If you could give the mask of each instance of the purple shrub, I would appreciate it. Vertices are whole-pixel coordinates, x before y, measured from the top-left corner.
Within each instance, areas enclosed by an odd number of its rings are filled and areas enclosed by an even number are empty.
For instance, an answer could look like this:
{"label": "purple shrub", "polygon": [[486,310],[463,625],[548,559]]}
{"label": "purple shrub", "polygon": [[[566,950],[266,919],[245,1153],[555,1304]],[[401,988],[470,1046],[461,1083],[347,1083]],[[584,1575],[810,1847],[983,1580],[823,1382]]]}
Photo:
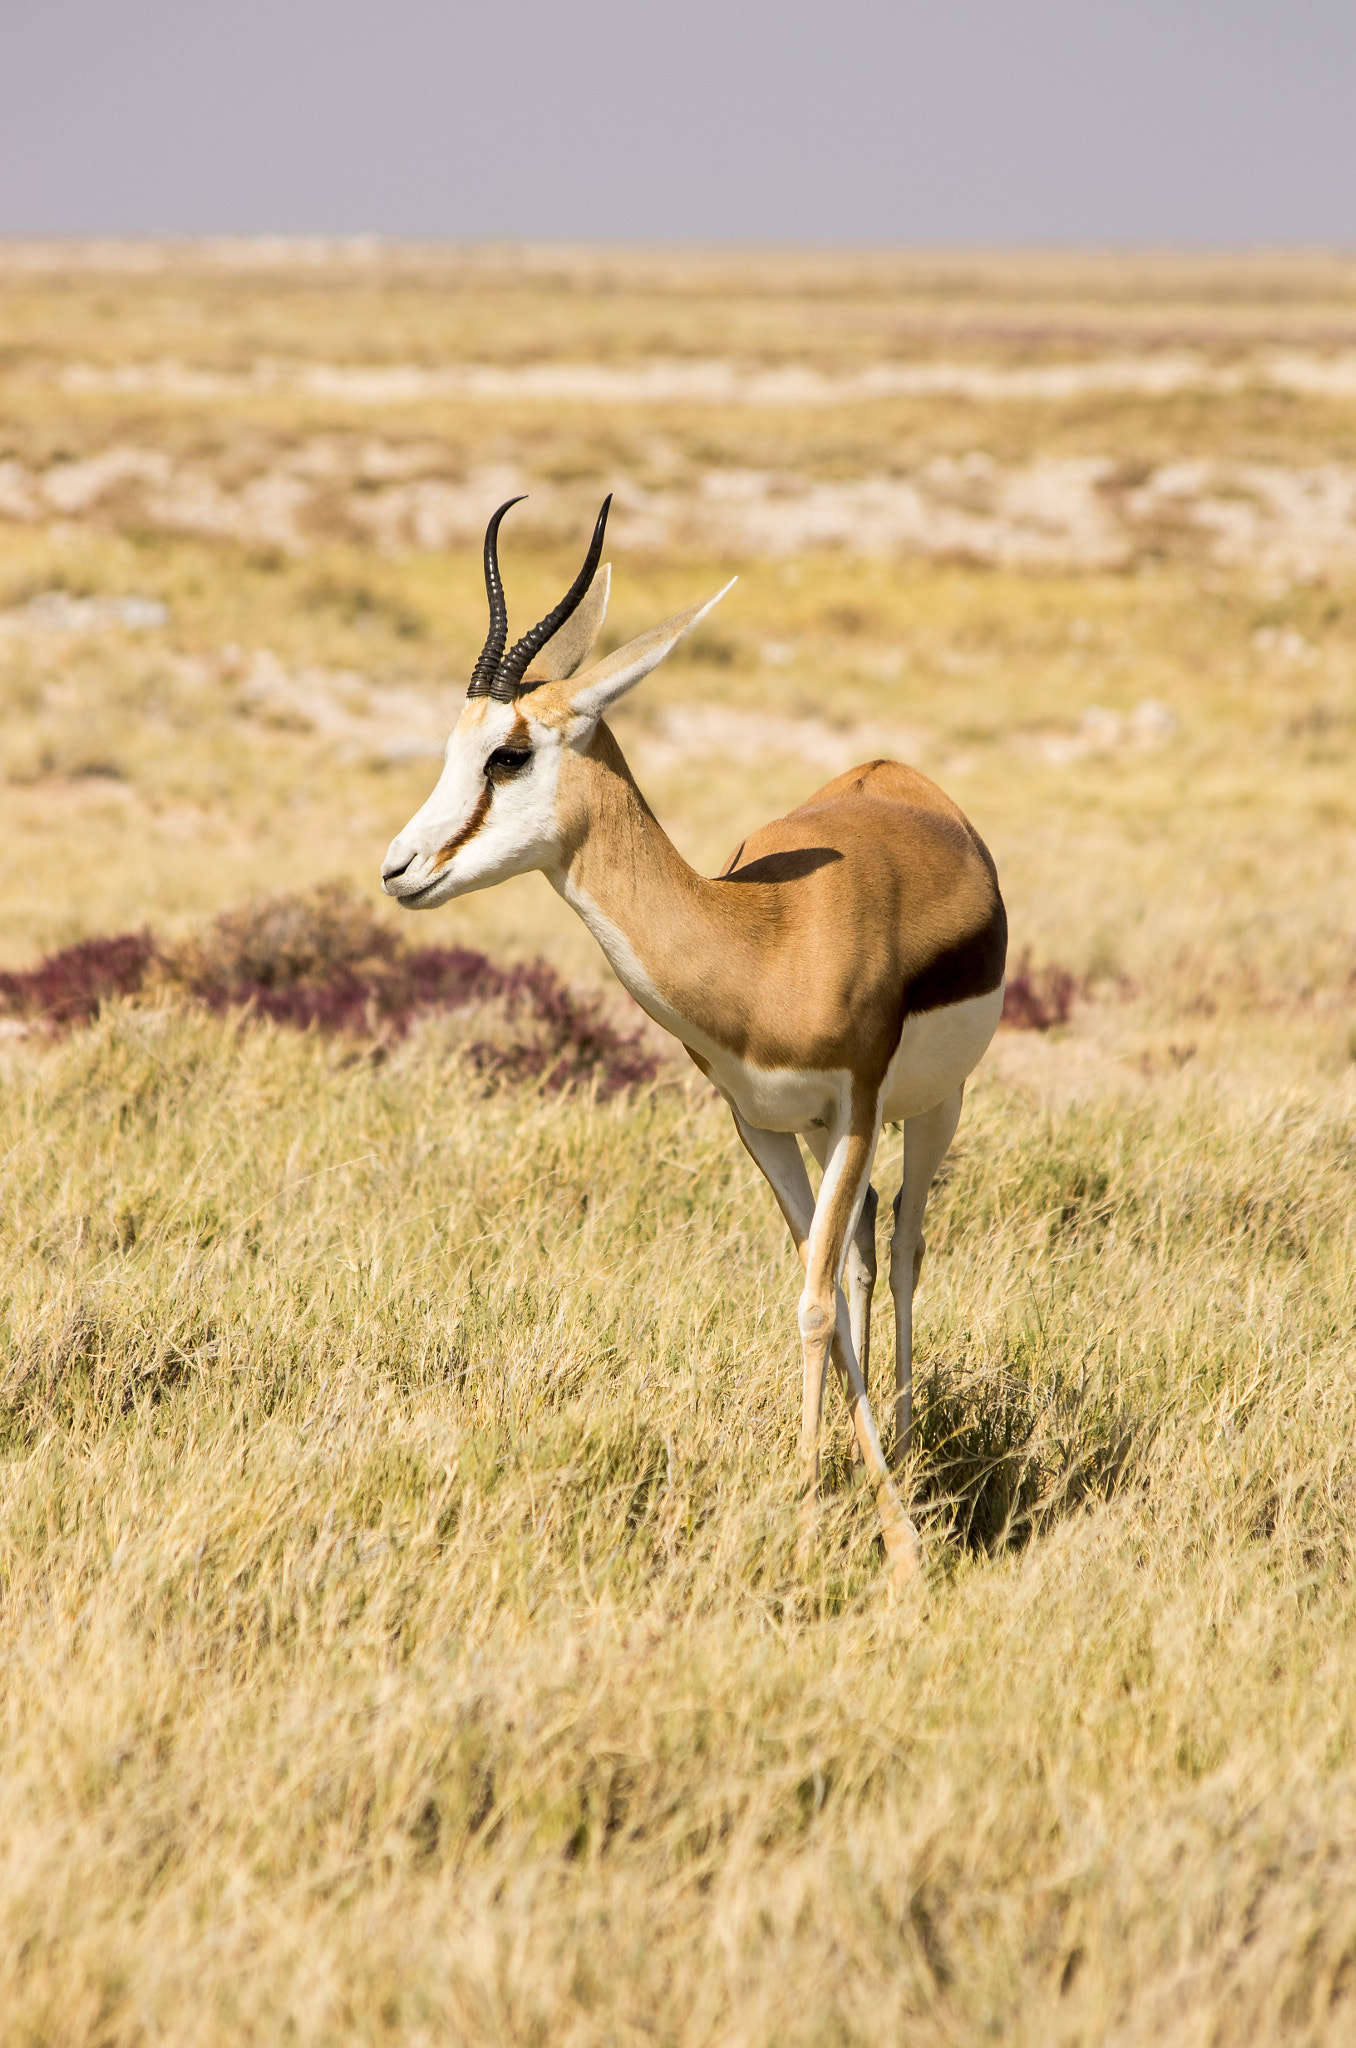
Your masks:
{"label": "purple shrub", "polygon": [[0,1014],[41,1021],[57,1027],[92,1021],[104,1000],[114,996],[139,994],[145,983],[157,950],[148,931],[89,939],[48,955],[36,968],[18,973],[0,972]]}
{"label": "purple shrub", "polygon": [[597,1079],[600,1094],[607,1095],[654,1080],[658,1061],[643,1045],[640,1031],[620,1034],[605,1015],[597,998],[576,996],[548,963],[538,960],[505,971],[497,969],[484,956],[469,955],[501,978],[500,994],[507,1018],[516,1019],[525,1007],[544,1031],[535,1042],[516,1040],[504,1048],[481,1040],[469,1048],[471,1058],[481,1070],[516,1082],[538,1082],[550,1093]]}
{"label": "purple shrub", "polygon": [[1067,969],[1054,963],[1033,971],[1029,951],[1023,953],[1016,970],[1007,980],[1001,1022],[1010,1029],[1044,1031],[1068,1023],[1079,986],[1075,976]]}
{"label": "purple shrub", "polygon": [[543,959],[504,967],[478,951],[460,947],[408,947],[343,887],[329,886],[306,896],[283,896],[223,914],[194,938],[176,947],[159,948],[148,933],[93,939],[50,956],[27,973],[0,974],[0,1013],[30,1018],[59,1029],[92,1020],[108,995],[136,995],[151,986],[178,988],[217,1013],[243,1008],[285,1027],[358,1035],[380,1042],[402,1038],[420,1013],[496,1007],[509,1029],[500,1041],[480,1037],[467,1046],[467,1057],[485,1077],[557,1092],[594,1082],[604,1097],[654,1080],[659,1064],[637,1031],[618,1031],[597,997],[577,994]]}

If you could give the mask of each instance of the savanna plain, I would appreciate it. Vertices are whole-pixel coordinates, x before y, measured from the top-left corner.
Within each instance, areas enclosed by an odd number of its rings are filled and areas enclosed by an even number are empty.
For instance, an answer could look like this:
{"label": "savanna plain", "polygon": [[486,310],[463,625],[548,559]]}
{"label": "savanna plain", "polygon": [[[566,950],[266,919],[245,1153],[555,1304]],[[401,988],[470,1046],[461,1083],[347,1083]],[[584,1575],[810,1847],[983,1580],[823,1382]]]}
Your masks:
{"label": "savanna plain", "polygon": [[[783,256],[246,244],[0,250],[0,1726],[0,2036],[16,2044],[269,2043],[1339,2043],[1356,2030],[1356,263],[1335,258]],[[618,713],[616,734],[679,849],[710,873],[746,833],[860,758],[910,759],[957,797],[995,854],[1009,907],[1015,992],[933,1197],[917,1316],[917,1430],[902,1471],[926,1552],[917,1596],[894,1593],[830,1386],[824,1505],[809,1565],[796,1564],[797,1264],[772,1201],[709,1088],[644,1024],[540,876],[403,921],[374,889],[384,845],[424,798],[485,625],[478,537],[498,501],[526,489],[501,549],[515,631],[559,596],[612,489],[610,646],[740,574],[719,611]],[[454,1001],[381,998],[428,946],[489,957]],[[64,1001],[107,937],[145,933],[121,994]],[[872,1389],[894,1370],[882,1276]],[[887,1132],[875,1175],[886,1213],[900,1140]]]}

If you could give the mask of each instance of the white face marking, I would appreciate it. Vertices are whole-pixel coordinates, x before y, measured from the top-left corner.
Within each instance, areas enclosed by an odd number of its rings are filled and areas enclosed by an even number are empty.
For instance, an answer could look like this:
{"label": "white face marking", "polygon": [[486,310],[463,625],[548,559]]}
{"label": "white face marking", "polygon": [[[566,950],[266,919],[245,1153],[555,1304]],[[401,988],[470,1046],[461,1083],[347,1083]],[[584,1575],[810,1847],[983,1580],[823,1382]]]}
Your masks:
{"label": "white face marking", "polygon": [[[530,701],[508,705],[478,698],[467,704],[447,744],[444,768],[430,797],[392,842],[382,867],[383,889],[409,909],[427,909],[516,874],[559,865],[556,798],[562,735],[530,717]],[[512,758],[525,753],[529,756],[520,768]]]}
{"label": "white face marking", "polygon": [[[430,798],[392,842],[382,868],[383,889],[409,909],[426,909],[520,873],[541,869],[556,879],[562,866],[556,804],[561,751],[565,745],[584,751],[603,712],[656,665],[726,592],[722,592],[642,635],[583,674],[563,731],[533,719],[531,694],[508,705],[483,697],[468,701],[447,746],[444,770]],[[564,627],[547,646],[556,649],[557,663],[545,662],[546,674],[571,675],[601,623],[609,585],[605,570],[596,601],[583,617],[584,632],[570,637]],[[523,748],[522,723],[528,726],[531,760],[519,770],[495,774],[493,757],[498,750]]]}

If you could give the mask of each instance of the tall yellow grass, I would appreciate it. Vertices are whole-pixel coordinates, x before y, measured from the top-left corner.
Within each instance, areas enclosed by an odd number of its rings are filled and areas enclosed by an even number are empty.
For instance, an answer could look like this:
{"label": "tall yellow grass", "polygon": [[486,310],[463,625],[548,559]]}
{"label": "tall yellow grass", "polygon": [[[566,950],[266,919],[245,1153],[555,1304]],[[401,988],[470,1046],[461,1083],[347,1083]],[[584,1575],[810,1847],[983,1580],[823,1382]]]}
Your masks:
{"label": "tall yellow grass", "polygon": [[[817,555],[751,563],[719,629],[655,678],[618,725],[660,814],[703,865],[822,779],[804,753],[825,726],[895,731],[964,804],[999,856],[1018,950],[1069,966],[1085,991],[1066,1030],[999,1035],[934,1198],[917,1334],[919,1431],[907,1478],[925,1530],[926,1592],[895,1599],[833,1410],[824,1515],[809,1571],[796,1569],[794,1261],[773,1204],[708,1091],[678,1067],[630,1101],[486,1091],[436,1017],[385,1056],[158,998],[109,1008],[89,1030],[0,1042],[0,1702],[0,2036],[17,2044],[436,2042],[1346,2042],[1356,2021],[1356,1045],[1356,637],[1351,586],[1227,568],[1177,545],[1124,574],[1030,574]],[[411,692],[436,726],[480,637],[475,553],[383,555],[317,532],[297,555],[141,528],[112,501],[87,515],[0,523],[3,963],[142,920],[171,935],[255,892],[371,873],[436,768],[399,752]],[[931,299],[884,264],[836,307],[824,264],[554,269],[323,266],[294,280],[186,256],[144,270],[5,269],[17,348],[0,381],[3,428],[17,461],[138,439],[171,448],[196,433],[224,474],[264,437],[359,436],[362,419],[267,393],[200,415],[189,401],[38,390],[53,360],[250,359],[262,346],[327,360],[412,354],[422,315],[445,337],[465,302],[476,348],[584,350],[614,320],[632,354],[749,349],[750,323],[848,361],[897,321],[946,348],[947,265]],[[1249,343],[1337,332],[1347,273],[1314,263],[1275,301],[1223,265],[1142,274],[1127,314],[1113,268],[963,271],[974,352],[1016,361],[1041,309],[1074,349],[1077,305],[1142,341],[1152,291]],[[1236,452],[1263,431],[1255,391],[1203,407],[1128,399],[984,416],[1020,456],[1044,445]],[[601,972],[543,883],[530,879],[404,931]],[[617,564],[617,638],[698,594],[717,563],[641,551]],[[585,521],[597,479],[660,431],[693,448],[709,419],[574,421]],[[27,607],[46,590],[162,599],[164,630],[49,631]],[[1330,399],[1272,409],[1273,455],[1350,457],[1356,408]],[[261,646],[289,678],[317,666],[343,725],[250,690]],[[513,603],[528,611],[578,550],[541,532],[508,563]],[[556,448],[550,424],[477,414],[463,431]],[[452,429],[417,408],[381,432],[409,445]],[[952,399],[925,431],[963,445],[975,418]],[[875,421],[856,414],[837,459],[864,468]],[[891,1371],[889,1322],[878,1307],[876,1379]]]}

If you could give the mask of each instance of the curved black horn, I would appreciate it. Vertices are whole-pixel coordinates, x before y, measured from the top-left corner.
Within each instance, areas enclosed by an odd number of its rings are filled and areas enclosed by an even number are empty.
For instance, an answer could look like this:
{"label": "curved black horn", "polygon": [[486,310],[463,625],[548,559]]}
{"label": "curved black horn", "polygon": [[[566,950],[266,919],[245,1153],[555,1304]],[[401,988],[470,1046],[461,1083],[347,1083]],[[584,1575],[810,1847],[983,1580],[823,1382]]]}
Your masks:
{"label": "curved black horn", "polygon": [[534,658],[577,608],[590,587],[601,556],[607,519],[612,499],[610,493],[602,505],[584,564],[566,595],[552,611],[518,641],[502,661],[488,694],[497,701],[510,702],[521,693],[523,675]]}
{"label": "curved black horn", "polygon": [[507,607],[497,559],[498,528],[507,510],[524,498],[520,496],[505,502],[493,515],[486,530],[484,545],[484,575],[490,615],[489,631],[480,655],[475,663],[468,692],[468,698],[488,695],[502,659],[507,635]]}

